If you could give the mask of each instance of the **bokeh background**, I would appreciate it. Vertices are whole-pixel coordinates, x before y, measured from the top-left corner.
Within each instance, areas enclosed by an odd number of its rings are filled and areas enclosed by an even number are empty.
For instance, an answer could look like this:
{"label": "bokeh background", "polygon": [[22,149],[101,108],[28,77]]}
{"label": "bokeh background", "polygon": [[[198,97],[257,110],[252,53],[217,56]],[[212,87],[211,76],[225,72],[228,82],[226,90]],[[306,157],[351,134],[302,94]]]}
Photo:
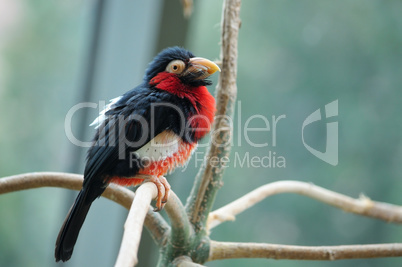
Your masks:
{"label": "bokeh background", "polygon": [[[234,121],[234,134],[231,161],[224,175],[224,185],[217,196],[215,207],[219,207],[263,184],[288,179],[310,182],[353,197],[362,193],[375,200],[402,205],[402,97],[402,2],[373,0],[302,0],[243,0],[241,13],[242,23],[239,38],[238,96]],[[194,12],[189,20],[184,20],[179,0],[158,1],[120,0],[72,0],[68,1],[26,0],[0,0],[0,177],[28,172],[55,171],[82,173],[86,149],[73,145],[67,137],[65,127],[66,114],[76,103],[108,101],[140,83],[146,65],[158,51],[167,46],[181,45],[206,58],[218,59],[222,1],[211,0],[195,1]],[[0,196],[0,266],[112,266],[117,254],[127,211],[118,205],[102,199],[95,202],[82,230],[72,260],[62,265],[54,262],[53,253],[56,236],[68,209],[77,193],[62,189],[44,188]],[[402,238],[402,226],[349,214],[301,196],[286,194],[270,197],[237,217],[236,221],[224,223],[213,230],[212,239],[225,241],[262,242],[301,245],[331,245],[400,242]],[[313,156],[302,144],[302,123],[309,114],[335,100],[339,102],[339,115],[328,120],[339,123],[339,162],[337,166],[330,165]],[[398,266],[402,264],[401,258],[330,262],[294,261],[254,259],[210,262],[206,266]],[[197,168],[197,160],[194,156],[185,172],[178,170],[168,178],[175,192],[185,201],[191,188]],[[94,132],[88,125],[97,115],[97,109],[81,109],[72,116],[72,133],[81,140],[88,141]],[[305,141],[316,150],[325,151],[327,119],[323,119],[305,129]],[[270,152],[285,159],[285,167],[240,165],[236,158],[268,156]],[[158,256],[157,248],[144,230],[139,266],[154,266]],[[269,143],[264,147],[255,147],[248,142],[243,130],[246,121],[254,115],[267,118],[272,131],[252,131],[246,136],[255,144]],[[276,127],[276,145],[273,144],[272,116],[286,115]],[[249,127],[266,128],[266,121],[257,118],[250,121]]]}

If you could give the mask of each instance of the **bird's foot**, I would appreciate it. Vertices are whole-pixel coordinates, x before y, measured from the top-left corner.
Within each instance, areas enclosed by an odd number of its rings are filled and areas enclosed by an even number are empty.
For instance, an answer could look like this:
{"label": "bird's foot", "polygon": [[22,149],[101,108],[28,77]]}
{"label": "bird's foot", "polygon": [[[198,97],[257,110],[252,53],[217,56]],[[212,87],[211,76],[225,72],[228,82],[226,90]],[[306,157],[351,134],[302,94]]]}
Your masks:
{"label": "bird's foot", "polygon": [[[160,177],[154,176],[149,176],[143,180],[145,181],[143,182],[151,182],[155,184],[157,188],[158,194],[157,192],[156,207],[154,210],[155,212],[162,210],[166,203],[168,199],[170,191],[170,185],[166,179],[165,177],[161,176]],[[162,187],[164,187],[164,195],[163,192]]]}

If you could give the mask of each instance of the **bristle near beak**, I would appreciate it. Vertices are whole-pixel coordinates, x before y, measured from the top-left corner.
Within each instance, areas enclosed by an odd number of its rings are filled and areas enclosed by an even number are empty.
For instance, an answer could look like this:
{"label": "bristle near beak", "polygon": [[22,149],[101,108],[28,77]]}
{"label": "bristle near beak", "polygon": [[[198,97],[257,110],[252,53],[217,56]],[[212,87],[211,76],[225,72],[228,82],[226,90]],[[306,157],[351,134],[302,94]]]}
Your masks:
{"label": "bristle near beak", "polygon": [[195,74],[198,77],[195,79],[204,79],[208,77],[217,71],[221,71],[218,65],[211,61],[207,59],[199,57],[194,57],[189,60],[189,65],[187,69],[183,74],[185,75],[189,73]]}

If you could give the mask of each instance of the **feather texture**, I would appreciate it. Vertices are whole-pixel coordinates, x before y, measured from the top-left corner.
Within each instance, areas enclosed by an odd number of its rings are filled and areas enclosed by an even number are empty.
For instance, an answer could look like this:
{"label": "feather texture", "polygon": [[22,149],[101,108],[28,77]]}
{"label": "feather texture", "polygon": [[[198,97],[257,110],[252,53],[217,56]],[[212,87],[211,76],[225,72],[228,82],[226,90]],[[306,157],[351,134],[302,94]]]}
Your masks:
{"label": "feather texture", "polygon": [[91,124],[96,130],[92,145],[88,151],[84,175],[83,187],[68,214],[62,226],[56,242],[55,256],[57,261],[70,259],[81,228],[93,201],[101,195],[110,182],[116,183],[127,186],[137,185],[143,181],[143,175],[150,175],[159,177],[186,163],[197,146],[197,141],[208,133],[213,120],[215,109],[215,101],[205,86],[211,84],[206,78],[211,73],[194,75],[187,74],[183,76],[166,72],[166,68],[172,60],[181,60],[188,68],[190,60],[194,55],[190,52],[177,46],[165,50],[158,54],[146,70],[143,82],[138,86],[124,94],[110,101]]}

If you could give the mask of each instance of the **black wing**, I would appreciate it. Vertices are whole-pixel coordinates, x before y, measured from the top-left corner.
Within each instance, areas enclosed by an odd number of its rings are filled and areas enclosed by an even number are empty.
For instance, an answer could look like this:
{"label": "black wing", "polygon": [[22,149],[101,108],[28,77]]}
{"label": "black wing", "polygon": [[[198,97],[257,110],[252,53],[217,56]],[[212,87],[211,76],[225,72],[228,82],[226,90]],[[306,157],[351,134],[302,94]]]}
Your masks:
{"label": "black wing", "polygon": [[111,109],[105,113],[106,119],[98,128],[92,146],[88,151],[87,162],[84,174],[84,187],[94,179],[101,183],[106,187],[108,177],[119,176],[127,177],[135,175],[139,170],[139,164],[130,164],[130,153],[134,152],[139,149],[160,133],[168,129],[183,137],[184,140],[190,141],[192,135],[187,132],[187,115],[191,113],[194,114],[194,109],[189,101],[177,97],[164,91],[140,87],[138,87],[124,94],[119,101],[113,105]]}

